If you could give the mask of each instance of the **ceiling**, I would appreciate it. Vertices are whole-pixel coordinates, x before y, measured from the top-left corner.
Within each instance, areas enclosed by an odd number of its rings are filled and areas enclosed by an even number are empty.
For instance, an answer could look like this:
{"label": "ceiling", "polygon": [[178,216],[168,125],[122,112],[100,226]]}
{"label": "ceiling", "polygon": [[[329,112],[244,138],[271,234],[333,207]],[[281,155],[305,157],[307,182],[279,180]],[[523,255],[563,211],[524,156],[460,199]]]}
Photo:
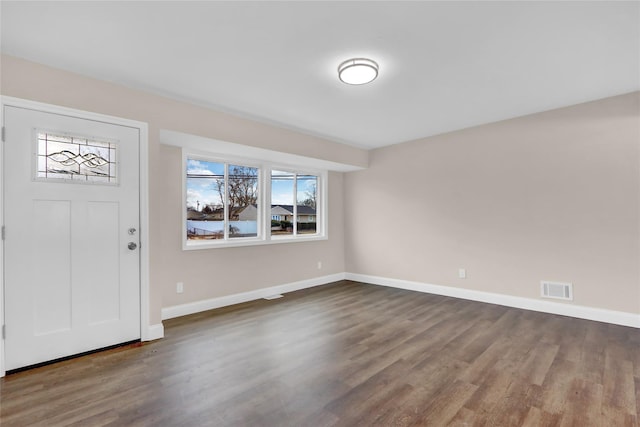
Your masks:
{"label": "ceiling", "polygon": [[[291,129],[364,148],[373,148],[610,96],[640,90],[640,2],[312,2],[308,1],[288,2],[15,2],[1,1],[1,48],[3,53]],[[380,75],[371,85],[345,86],[337,77],[337,64],[351,57],[368,57],[380,63]]]}

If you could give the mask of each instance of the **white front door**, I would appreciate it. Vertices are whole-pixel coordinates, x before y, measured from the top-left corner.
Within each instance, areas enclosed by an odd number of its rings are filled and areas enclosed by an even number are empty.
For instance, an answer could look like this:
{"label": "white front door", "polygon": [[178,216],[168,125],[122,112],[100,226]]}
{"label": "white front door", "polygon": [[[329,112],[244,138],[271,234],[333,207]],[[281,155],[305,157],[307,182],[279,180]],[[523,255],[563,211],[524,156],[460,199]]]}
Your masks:
{"label": "white front door", "polygon": [[11,370],[140,338],[139,163],[140,129],[13,106],[4,106],[5,141],[4,150],[4,198],[5,238],[4,242],[5,302],[5,370]]}

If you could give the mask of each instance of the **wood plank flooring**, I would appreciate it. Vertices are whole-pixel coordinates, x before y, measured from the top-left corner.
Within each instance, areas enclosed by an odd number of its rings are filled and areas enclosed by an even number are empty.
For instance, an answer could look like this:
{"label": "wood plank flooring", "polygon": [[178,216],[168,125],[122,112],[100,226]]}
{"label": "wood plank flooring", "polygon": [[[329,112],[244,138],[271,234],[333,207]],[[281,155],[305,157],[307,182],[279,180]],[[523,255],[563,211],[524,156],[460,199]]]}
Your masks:
{"label": "wood plank flooring", "polygon": [[288,294],[283,299],[257,301],[166,321],[164,339],[152,343],[131,345],[7,376],[0,381],[0,424],[4,426],[382,426],[638,426],[640,418],[640,330],[618,326],[346,281]]}

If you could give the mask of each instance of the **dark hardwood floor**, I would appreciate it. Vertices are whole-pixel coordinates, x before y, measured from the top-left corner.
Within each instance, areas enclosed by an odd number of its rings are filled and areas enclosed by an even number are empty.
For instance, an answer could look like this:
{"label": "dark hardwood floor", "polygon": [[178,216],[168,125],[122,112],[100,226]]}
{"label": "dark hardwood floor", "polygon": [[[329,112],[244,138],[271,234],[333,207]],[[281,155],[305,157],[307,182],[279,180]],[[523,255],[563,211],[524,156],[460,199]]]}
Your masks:
{"label": "dark hardwood floor", "polygon": [[443,426],[638,426],[640,415],[640,330],[456,299],[351,282],[343,282],[288,294],[280,300],[258,301],[165,321],[165,338],[154,343],[131,345],[10,375],[0,381],[0,423],[3,427],[41,425],[116,426],[401,426],[408,425]]}

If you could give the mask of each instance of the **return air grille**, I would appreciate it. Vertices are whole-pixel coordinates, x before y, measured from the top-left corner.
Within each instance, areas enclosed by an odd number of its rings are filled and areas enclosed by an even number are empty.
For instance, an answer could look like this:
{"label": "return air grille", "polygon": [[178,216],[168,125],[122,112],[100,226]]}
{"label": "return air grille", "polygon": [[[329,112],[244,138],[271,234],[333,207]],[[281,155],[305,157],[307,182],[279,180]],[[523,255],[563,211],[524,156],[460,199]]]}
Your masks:
{"label": "return air grille", "polygon": [[551,282],[547,281],[541,281],[541,296],[545,298],[549,298],[567,300],[573,300],[572,284],[570,283]]}

